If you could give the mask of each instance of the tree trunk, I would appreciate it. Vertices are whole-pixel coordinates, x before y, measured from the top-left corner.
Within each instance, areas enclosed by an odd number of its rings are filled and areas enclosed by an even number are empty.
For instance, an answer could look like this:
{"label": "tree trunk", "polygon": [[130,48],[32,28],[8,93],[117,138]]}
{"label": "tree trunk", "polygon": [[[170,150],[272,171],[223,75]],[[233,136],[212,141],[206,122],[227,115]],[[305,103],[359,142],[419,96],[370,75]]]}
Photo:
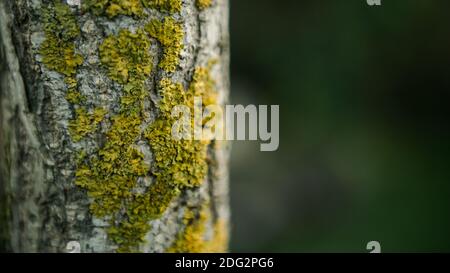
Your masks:
{"label": "tree trunk", "polygon": [[174,120],[168,107],[180,104],[196,107],[191,101],[194,96],[202,96],[204,106],[211,103],[222,105],[227,102],[229,86],[228,0],[80,0],[1,0],[0,9],[0,250],[8,252],[221,252],[226,251],[228,240],[228,144],[220,141],[175,140],[169,136]]}

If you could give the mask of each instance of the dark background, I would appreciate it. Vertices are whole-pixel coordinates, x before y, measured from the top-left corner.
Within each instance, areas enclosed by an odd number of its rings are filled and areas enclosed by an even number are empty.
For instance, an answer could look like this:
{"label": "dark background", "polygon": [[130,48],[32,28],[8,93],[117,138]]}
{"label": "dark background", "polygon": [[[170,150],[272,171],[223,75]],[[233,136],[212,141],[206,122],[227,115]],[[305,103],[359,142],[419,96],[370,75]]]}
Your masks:
{"label": "dark background", "polygon": [[366,252],[366,243],[373,240],[380,241],[383,252],[427,252],[450,251],[450,128],[448,124],[450,115],[450,0],[384,0],[381,7],[369,7],[365,0],[231,0],[232,72],[232,104],[280,104],[280,149],[276,152],[259,152],[259,142],[233,142],[231,192],[233,220],[231,251],[237,252]]}

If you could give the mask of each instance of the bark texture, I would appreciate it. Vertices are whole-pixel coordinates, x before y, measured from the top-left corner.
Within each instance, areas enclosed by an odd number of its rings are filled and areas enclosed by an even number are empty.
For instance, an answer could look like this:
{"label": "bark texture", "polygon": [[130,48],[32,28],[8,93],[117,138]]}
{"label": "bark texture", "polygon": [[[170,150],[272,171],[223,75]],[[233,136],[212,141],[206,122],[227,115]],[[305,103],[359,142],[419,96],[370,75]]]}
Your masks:
{"label": "bark texture", "polygon": [[[160,113],[158,106],[161,102],[160,82],[164,79],[181,84],[186,90],[192,84],[196,69],[200,67],[208,67],[214,83],[218,104],[225,104],[228,98],[229,84],[229,73],[228,0],[214,0],[210,6],[208,1],[182,0],[180,11],[172,11],[148,5],[142,5],[143,14],[139,16],[120,14],[112,16],[90,9],[84,11],[78,0],[56,1],[68,7],[75,19],[80,32],[73,40],[75,53],[83,58],[70,77],[76,80],[76,92],[83,97],[82,103],[71,103],[67,95],[71,88],[66,75],[46,65],[45,57],[42,53],[42,44],[47,40],[43,12],[47,5],[54,4],[54,0],[6,0],[0,2],[0,234],[0,250],[10,252],[66,252],[67,245],[73,241],[80,244],[80,252],[116,252],[119,244],[110,238],[111,219],[94,215],[90,207],[95,200],[85,189],[76,184],[77,172],[80,168],[80,153],[95,157],[108,140],[108,133],[113,125],[114,119],[120,112],[124,86],[113,79],[101,59],[99,49],[107,37],[117,37],[122,29],[135,34],[153,20],[163,22],[169,17],[181,24],[183,32],[182,48],[173,72],[159,66],[165,57],[164,44],[150,35],[151,45],[147,53],[151,56],[152,70],[143,80],[145,95],[141,97],[142,117],[139,128],[140,134],[132,146],[143,155],[143,161],[150,169],[136,179],[140,191],[149,191],[156,182],[152,171],[155,161],[151,140],[144,137],[145,129],[155,123]],[[206,161],[209,169],[199,185],[179,188],[180,193],[175,196],[160,216],[149,219],[149,229],[145,232],[144,241],[134,251],[150,252],[181,251],[224,251],[227,243],[229,211],[228,204],[228,144],[212,141],[207,148]],[[82,139],[75,140],[70,128],[77,119],[77,111],[81,108],[91,110],[101,108],[105,111],[96,129],[82,135]],[[117,217],[125,217],[122,208]],[[213,247],[215,240],[219,240],[219,247]],[[215,65],[207,66],[213,60]]]}

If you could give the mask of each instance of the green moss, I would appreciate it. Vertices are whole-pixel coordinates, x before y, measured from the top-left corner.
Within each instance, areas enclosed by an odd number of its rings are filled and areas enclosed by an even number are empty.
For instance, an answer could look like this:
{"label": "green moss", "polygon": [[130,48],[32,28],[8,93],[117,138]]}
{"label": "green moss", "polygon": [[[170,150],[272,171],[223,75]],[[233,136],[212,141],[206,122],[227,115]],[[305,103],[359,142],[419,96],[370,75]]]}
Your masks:
{"label": "green moss", "polygon": [[68,6],[59,2],[55,1],[53,3],[48,5],[43,11],[43,21],[46,38],[41,45],[39,53],[43,56],[43,63],[50,69],[63,74],[66,76],[71,76],[76,73],[76,69],[83,61],[81,55],[75,53],[75,48],[74,41],[80,32],[75,18]]}
{"label": "green moss", "polygon": [[100,47],[100,57],[103,64],[108,68],[110,77],[114,80],[122,84],[142,79],[150,74],[152,67],[152,59],[149,53],[150,45],[149,39],[142,30],[138,30],[135,34],[127,30],[121,30],[118,36],[110,36],[106,38]]}
{"label": "green moss", "polygon": [[172,18],[166,17],[163,21],[155,20],[150,21],[145,27],[145,29],[151,37],[155,38],[163,45],[164,49],[164,55],[159,65],[163,69],[168,72],[174,72],[179,64],[180,55],[183,48],[184,33],[182,24],[178,23]]}
{"label": "green moss", "polygon": [[76,110],[76,118],[69,123],[69,130],[72,138],[75,142],[79,141],[88,134],[92,133],[96,130],[98,125],[103,119],[106,114],[106,110],[102,108],[96,108],[91,114],[87,112],[85,108],[80,108]]}
{"label": "green moss", "polygon": [[106,15],[110,18],[120,15],[125,15],[139,17],[143,16],[144,12],[143,11],[143,7],[140,0],[85,0],[83,4],[83,9],[92,11],[96,15]]}
{"label": "green moss", "polygon": [[196,0],[196,4],[199,9],[202,10],[206,9],[212,5],[212,0]]}
{"label": "green moss", "polygon": [[180,0],[142,0],[143,4],[147,7],[151,8],[155,8],[161,11],[164,11],[172,13],[177,13],[181,11],[182,5],[182,1]]}

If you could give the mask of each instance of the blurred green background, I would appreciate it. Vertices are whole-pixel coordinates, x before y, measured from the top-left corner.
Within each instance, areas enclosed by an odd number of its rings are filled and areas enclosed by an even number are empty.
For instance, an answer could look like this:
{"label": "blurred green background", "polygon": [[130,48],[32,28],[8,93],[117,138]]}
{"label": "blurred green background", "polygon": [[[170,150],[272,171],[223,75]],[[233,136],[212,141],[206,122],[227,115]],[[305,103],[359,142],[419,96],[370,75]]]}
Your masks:
{"label": "blurred green background", "polygon": [[383,252],[427,252],[450,251],[450,125],[450,0],[382,0],[382,7],[369,7],[365,0],[282,0],[231,0],[232,74],[232,104],[280,104],[280,149],[276,152],[259,152],[259,142],[234,142],[231,165],[232,239],[231,252],[367,252],[366,243],[373,240],[380,241]]}

